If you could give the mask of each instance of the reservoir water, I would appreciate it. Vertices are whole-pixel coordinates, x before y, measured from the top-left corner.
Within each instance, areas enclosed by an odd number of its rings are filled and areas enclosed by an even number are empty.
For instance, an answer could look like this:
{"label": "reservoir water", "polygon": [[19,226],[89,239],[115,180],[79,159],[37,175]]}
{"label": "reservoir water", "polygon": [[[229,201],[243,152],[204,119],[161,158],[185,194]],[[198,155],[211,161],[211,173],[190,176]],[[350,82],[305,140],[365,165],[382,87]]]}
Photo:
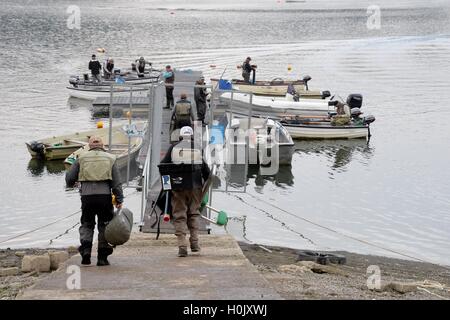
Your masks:
{"label": "reservoir water", "polygon": [[[247,194],[214,194],[214,204],[236,217],[246,216],[245,227],[238,221],[232,221],[228,230],[238,238],[258,243],[303,248],[352,251],[364,253],[398,256],[391,252],[350,239],[342,234],[428,261],[450,265],[450,139],[450,90],[450,7],[446,1],[378,1],[380,12],[380,29],[371,29],[367,27],[369,1],[245,1],[233,1],[223,4],[219,1],[85,1],[4,0],[0,5],[0,59],[2,70],[0,81],[0,128],[2,147],[0,154],[0,242],[24,232],[67,216],[80,209],[79,193],[64,191],[64,167],[59,163],[42,164],[31,161],[24,141],[93,128],[96,122],[87,106],[68,100],[68,75],[86,73],[88,61],[97,48],[105,48],[118,66],[129,66],[130,61],[143,55],[159,68],[169,63],[174,67],[201,70],[207,78],[220,76],[226,67],[224,78],[235,78],[241,75],[236,66],[249,55],[258,66],[257,78],[298,77],[308,74],[312,76],[311,88],[327,89],[346,97],[350,92],[364,95],[364,113],[376,115],[370,142],[358,141],[296,142],[296,150],[291,167],[281,169],[277,176],[263,177],[251,170],[246,180]],[[0,247],[49,247],[49,240],[77,223],[79,217],[75,215],[49,227],[8,242],[0,243]],[[69,29],[67,7],[77,5],[81,11],[80,29]],[[53,246],[76,245],[78,236],[76,227],[53,242]],[[127,203],[135,213],[139,212],[140,194],[128,190]],[[337,232],[328,231],[305,220],[325,226]]]}

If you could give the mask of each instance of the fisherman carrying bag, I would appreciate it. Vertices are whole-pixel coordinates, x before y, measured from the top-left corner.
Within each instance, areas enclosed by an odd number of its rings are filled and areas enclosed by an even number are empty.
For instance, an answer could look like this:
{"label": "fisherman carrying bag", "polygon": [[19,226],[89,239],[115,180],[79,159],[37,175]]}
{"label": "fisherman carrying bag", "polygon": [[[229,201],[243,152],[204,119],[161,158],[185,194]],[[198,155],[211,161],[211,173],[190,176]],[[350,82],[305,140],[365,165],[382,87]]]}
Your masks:
{"label": "fisherman carrying bag", "polygon": [[105,238],[108,243],[114,246],[123,244],[127,242],[130,238],[133,225],[133,213],[129,209],[125,208],[121,208],[115,212],[113,218],[107,225],[105,231]]}

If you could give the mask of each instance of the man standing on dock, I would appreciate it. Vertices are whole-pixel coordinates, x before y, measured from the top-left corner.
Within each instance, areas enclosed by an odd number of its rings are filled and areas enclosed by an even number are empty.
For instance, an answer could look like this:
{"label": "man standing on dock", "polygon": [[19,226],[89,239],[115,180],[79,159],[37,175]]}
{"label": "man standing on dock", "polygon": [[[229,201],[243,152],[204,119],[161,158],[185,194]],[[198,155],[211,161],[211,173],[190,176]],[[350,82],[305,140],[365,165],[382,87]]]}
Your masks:
{"label": "man standing on dock", "polygon": [[187,96],[185,93],[181,93],[180,98],[177,102],[172,112],[171,121],[173,121],[173,130],[180,129],[185,126],[192,127],[192,122],[195,121],[194,115],[191,102],[187,100]]}
{"label": "man standing on dock", "polygon": [[204,77],[201,78],[201,79],[196,82],[196,87],[194,89],[194,96],[196,105],[197,113],[197,120],[202,122],[202,124],[204,124],[207,107],[207,95],[206,88],[198,87],[197,86],[204,86],[205,84]]}
{"label": "man standing on dock", "polygon": [[104,150],[102,139],[99,137],[91,137],[89,140],[89,151],[82,153],[66,174],[66,183],[68,187],[73,187],[77,181],[81,182],[80,188],[82,209],[81,224],[79,229],[81,246],[79,247],[79,251],[82,257],[82,265],[91,265],[91,252],[92,248],[95,224],[95,218],[96,214],[98,218],[98,251],[97,266],[104,266],[109,265],[107,257],[112,254],[113,249],[106,240],[104,234],[107,223],[113,218],[113,214],[112,193],[115,197],[116,207],[121,209],[123,201],[123,194],[120,177],[120,173],[116,163],[116,157]]}
{"label": "man standing on dock", "polygon": [[100,62],[96,59],[96,55],[94,54],[93,54],[90,62],[88,67],[91,71],[92,77],[93,82],[97,82],[99,85],[101,82],[101,78],[100,71],[102,68],[102,66]]}
{"label": "man standing on dock", "polygon": [[200,248],[198,238],[200,214],[199,210],[203,196],[202,192],[203,184],[208,180],[210,173],[210,169],[203,159],[202,151],[194,145],[193,131],[191,127],[185,126],[180,131],[181,141],[171,146],[161,162],[163,164],[173,164],[178,166],[171,175],[172,181],[181,181],[181,183],[172,183],[172,213],[174,220],[175,233],[179,249],[178,256],[185,257],[188,255],[187,248],[188,243],[186,239],[187,231],[189,229],[190,236],[189,240],[190,246],[192,252],[199,252]]}
{"label": "man standing on dock", "polygon": [[166,70],[163,74],[164,80],[165,78],[166,90],[166,108],[172,108],[174,105],[174,99],[173,95],[174,87],[175,75],[170,65],[166,65]]}

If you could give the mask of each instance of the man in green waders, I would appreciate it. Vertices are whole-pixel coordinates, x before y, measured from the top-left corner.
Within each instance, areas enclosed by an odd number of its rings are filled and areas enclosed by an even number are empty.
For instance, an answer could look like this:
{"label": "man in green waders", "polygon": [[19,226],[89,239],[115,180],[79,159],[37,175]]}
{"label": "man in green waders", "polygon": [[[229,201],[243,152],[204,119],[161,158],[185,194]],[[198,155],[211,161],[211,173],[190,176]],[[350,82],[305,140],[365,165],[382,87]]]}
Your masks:
{"label": "man in green waders", "polygon": [[66,174],[66,183],[68,187],[73,187],[78,180],[82,184],[80,189],[82,209],[81,224],[79,229],[80,237],[80,244],[79,251],[82,257],[82,265],[91,265],[91,252],[92,248],[95,224],[95,218],[97,215],[98,243],[98,249],[97,266],[104,266],[109,265],[107,257],[112,254],[113,249],[106,240],[104,234],[107,223],[113,218],[113,214],[112,193],[115,197],[116,207],[121,209],[123,201],[123,191],[122,189],[119,170],[116,164],[116,157],[106,152],[103,147],[103,143],[101,137],[91,137],[89,140],[89,151],[82,153]]}
{"label": "man in green waders", "polygon": [[[173,173],[171,173],[172,197],[172,212],[179,250],[178,257],[185,257],[188,255],[187,248],[190,243],[191,252],[196,252],[200,251],[198,232],[199,234],[200,213],[199,209],[202,201],[202,188],[204,183],[208,178],[210,174],[209,168],[203,159],[201,150],[195,147],[193,139],[193,131],[191,127],[185,126],[180,131],[181,141],[171,146],[161,162],[163,164],[174,164]],[[190,233],[189,244],[186,238],[188,231]]]}

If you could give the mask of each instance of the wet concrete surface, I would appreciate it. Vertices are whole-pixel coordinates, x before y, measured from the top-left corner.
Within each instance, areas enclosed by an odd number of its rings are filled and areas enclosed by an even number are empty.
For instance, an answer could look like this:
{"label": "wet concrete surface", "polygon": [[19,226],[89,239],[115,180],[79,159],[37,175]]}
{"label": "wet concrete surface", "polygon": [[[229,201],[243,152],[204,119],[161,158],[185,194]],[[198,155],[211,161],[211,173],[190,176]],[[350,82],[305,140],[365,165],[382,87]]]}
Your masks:
{"label": "wet concrete surface", "polygon": [[[177,256],[176,238],[172,235],[161,235],[160,240],[155,240],[155,235],[149,234],[135,233],[127,244],[117,248],[110,258],[111,266],[103,267],[95,267],[96,257],[92,258],[93,265],[85,267],[80,265],[81,259],[79,255],[74,256],[55,272],[37,282],[33,287],[27,289],[18,295],[17,299],[131,299],[173,299],[177,300],[190,299],[200,300],[223,299],[282,299],[250,262],[246,259],[236,241],[230,236],[203,235],[200,239],[202,249],[200,253],[193,253],[184,259]],[[70,266],[80,266],[80,289],[68,289],[67,283],[73,278],[73,273],[66,273]]]}

